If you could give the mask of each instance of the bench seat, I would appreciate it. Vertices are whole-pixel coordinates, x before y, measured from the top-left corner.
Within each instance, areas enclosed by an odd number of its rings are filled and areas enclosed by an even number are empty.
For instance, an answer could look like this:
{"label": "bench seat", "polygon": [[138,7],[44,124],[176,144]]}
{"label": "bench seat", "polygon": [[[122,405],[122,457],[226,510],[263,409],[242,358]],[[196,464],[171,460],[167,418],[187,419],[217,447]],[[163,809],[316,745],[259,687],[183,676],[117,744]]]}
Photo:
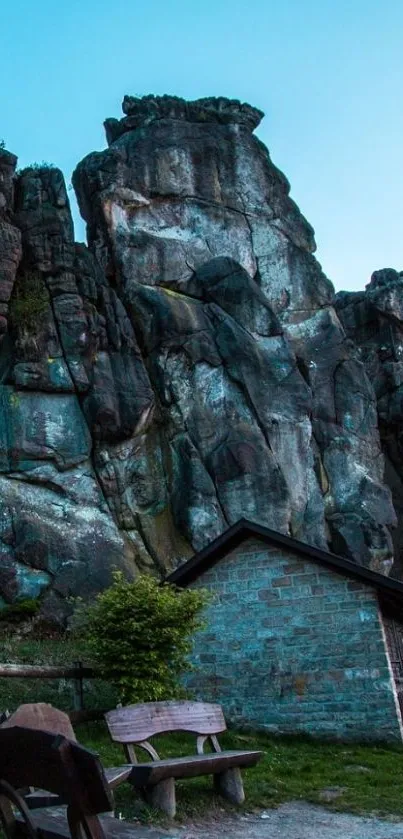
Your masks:
{"label": "bench seat", "polygon": [[133,765],[127,780],[137,788],[155,784],[168,778],[188,778],[203,775],[221,773],[232,767],[244,767],[251,766],[257,763],[261,757],[261,752],[253,751],[228,750],[216,753],[210,753],[176,758],[162,759],[158,761],[153,761]]}
{"label": "bench seat", "polygon": [[109,788],[113,790],[124,781],[128,779],[131,773],[132,769],[132,764],[123,764],[117,767],[104,767],[104,773],[108,783]]}

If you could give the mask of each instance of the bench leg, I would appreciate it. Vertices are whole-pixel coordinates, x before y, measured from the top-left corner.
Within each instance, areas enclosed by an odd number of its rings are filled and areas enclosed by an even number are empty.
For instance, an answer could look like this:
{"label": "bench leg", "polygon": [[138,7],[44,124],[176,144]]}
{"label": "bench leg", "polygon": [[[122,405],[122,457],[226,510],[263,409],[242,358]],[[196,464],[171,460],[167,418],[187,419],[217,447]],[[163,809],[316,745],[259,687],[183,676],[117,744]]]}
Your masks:
{"label": "bench leg", "polygon": [[143,795],[145,800],[148,805],[154,808],[159,809],[166,813],[169,817],[173,818],[176,813],[175,782],[173,778],[168,778],[156,784],[143,788]]}
{"label": "bench leg", "polygon": [[234,804],[243,804],[245,797],[242,778],[240,769],[238,767],[234,767],[223,772],[214,774],[214,787],[217,792]]}
{"label": "bench leg", "polygon": [[[105,832],[97,815],[88,815],[76,811],[70,805],[67,809],[67,820],[70,832],[71,839],[106,839]],[[62,834],[59,816],[59,825],[55,822],[55,836],[62,836]],[[64,820],[62,816],[62,824]],[[60,831],[60,834],[58,830],[58,826]]]}

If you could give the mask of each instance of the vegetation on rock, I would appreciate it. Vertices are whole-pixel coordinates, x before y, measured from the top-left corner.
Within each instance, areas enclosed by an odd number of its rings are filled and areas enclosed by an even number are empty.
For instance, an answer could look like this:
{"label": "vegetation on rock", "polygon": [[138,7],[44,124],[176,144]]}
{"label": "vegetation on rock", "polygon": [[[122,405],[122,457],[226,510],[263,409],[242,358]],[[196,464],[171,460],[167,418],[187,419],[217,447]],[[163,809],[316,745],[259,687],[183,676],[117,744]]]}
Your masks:
{"label": "vegetation on rock", "polygon": [[28,271],[19,276],[15,284],[9,307],[9,313],[10,325],[15,329],[23,330],[28,333],[34,332],[42,319],[49,306],[49,298],[47,290],[43,280],[39,273]]}
{"label": "vegetation on rock", "polygon": [[26,598],[11,604],[3,606],[0,611],[0,621],[12,623],[17,623],[23,621],[36,615],[40,607],[40,601],[35,598]]}
{"label": "vegetation on rock", "polygon": [[34,162],[23,168],[19,170],[15,173],[20,176],[26,173],[31,171],[35,171],[45,169],[57,169],[55,164],[44,161],[39,162]]}

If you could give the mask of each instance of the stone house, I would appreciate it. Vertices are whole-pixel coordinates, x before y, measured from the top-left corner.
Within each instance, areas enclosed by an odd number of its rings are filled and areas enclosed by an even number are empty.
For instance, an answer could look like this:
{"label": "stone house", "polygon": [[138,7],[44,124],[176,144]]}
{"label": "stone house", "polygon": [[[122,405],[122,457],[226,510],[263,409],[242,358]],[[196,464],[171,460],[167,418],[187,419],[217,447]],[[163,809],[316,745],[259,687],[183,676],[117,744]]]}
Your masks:
{"label": "stone house", "polygon": [[187,683],[200,699],[221,702],[227,716],[233,723],[278,733],[302,733],[351,740],[402,740],[403,680],[403,584],[340,557],[245,520],[241,520],[208,546],[168,576],[167,580],[181,586],[202,587],[211,591],[212,599],[206,611],[206,628],[195,638],[194,657],[195,669]]}

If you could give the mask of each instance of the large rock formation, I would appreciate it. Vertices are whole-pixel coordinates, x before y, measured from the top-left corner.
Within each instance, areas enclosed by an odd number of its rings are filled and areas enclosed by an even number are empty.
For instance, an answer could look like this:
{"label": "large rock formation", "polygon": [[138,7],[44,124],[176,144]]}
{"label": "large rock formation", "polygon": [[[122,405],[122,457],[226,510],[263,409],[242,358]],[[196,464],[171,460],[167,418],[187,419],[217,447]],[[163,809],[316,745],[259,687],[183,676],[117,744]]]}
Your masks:
{"label": "large rock formation", "polygon": [[365,291],[356,293],[340,292],[336,299],[337,311],[347,335],[354,340],[357,347],[357,356],[364,364],[376,394],[380,437],[385,460],[385,480],[391,489],[399,526],[393,533],[395,561],[392,572],[394,576],[403,577],[403,273],[392,269],[375,271]]}
{"label": "large rock formation", "polygon": [[[105,307],[113,297],[86,248],[74,245],[72,221],[63,178],[58,169],[27,169],[17,178],[14,197],[11,188],[4,192],[6,200],[0,225],[0,239],[4,230],[5,245],[0,253],[0,291],[5,329],[8,319],[8,330],[0,349],[2,380],[0,391],[0,499],[0,606],[26,598],[41,598],[41,614],[53,621],[63,621],[71,597],[89,595],[110,581],[113,566],[130,570],[130,556],[124,538],[112,516],[94,470],[92,428],[87,418],[86,399],[97,400],[96,366],[92,355],[100,332],[106,345],[108,320],[95,307],[104,294]],[[111,328],[119,335],[119,317],[114,317],[113,300],[110,309]],[[130,333],[130,325],[123,320],[123,329]]]}
{"label": "large rock formation", "polygon": [[30,594],[40,595],[43,614],[61,620],[68,611],[67,596],[86,595],[107,583],[112,567],[123,567],[128,575],[143,567],[160,571],[178,564],[243,515],[313,544],[327,546],[386,574],[392,562],[389,528],[396,521],[389,493],[383,482],[384,463],[378,434],[375,395],[362,364],[341,326],[333,307],[333,289],[315,259],[313,231],[289,196],[289,185],[253,132],[263,114],[247,105],[224,99],[205,99],[190,103],[171,97],[124,98],[124,119],[106,121],[108,150],[88,155],[77,167],[73,181],[87,226],[89,247],[74,244],[70,211],[61,172],[52,168],[30,168],[13,180],[15,157],[0,152],[0,328],[5,336],[0,351],[2,377],[0,605]]}

